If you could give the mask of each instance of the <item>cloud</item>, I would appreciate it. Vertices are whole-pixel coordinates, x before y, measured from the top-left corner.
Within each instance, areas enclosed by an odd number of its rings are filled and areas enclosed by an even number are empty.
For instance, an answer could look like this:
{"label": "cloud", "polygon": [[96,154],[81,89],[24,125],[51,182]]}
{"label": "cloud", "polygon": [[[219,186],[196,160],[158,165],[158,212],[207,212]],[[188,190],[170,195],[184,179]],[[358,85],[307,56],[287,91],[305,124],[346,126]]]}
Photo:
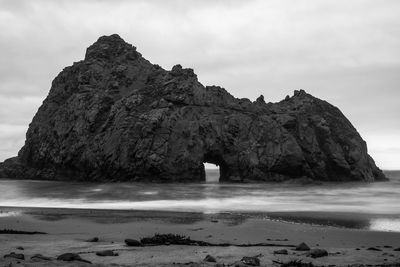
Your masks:
{"label": "cloud", "polygon": [[[0,123],[24,125],[30,121],[41,102],[47,95],[52,80],[63,68],[84,57],[85,49],[101,35],[117,33],[136,47],[147,59],[168,69],[178,63],[195,69],[200,81],[206,85],[221,85],[235,96],[254,99],[263,93],[267,101],[277,101],[292,93],[293,89],[303,88],[320,98],[327,100],[340,108],[367,140],[372,135],[387,138],[387,133],[396,132],[400,129],[398,118],[400,111],[399,100],[400,40],[400,1],[394,0],[377,1],[373,0],[328,0],[324,1],[314,0],[303,1],[289,0],[251,0],[247,1],[217,0],[198,1],[194,0],[149,1],[63,0],[0,0],[0,57],[3,62],[0,66]],[[379,165],[384,168],[400,168],[400,153],[392,152],[393,161],[383,160]],[[21,143],[9,141],[13,144],[8,150],[17,152]],[[378,141],[372,153],[374,157],[380,146]],[[0,161],[10,155],[0,151]],[[4,143],[4,131],[1,127],[0,138]],[[20,99],[24,105],[12,105]],[[19,140],[24,138],[23,133],[18,133]],[[396,137],[391,136],[394,143]]]}

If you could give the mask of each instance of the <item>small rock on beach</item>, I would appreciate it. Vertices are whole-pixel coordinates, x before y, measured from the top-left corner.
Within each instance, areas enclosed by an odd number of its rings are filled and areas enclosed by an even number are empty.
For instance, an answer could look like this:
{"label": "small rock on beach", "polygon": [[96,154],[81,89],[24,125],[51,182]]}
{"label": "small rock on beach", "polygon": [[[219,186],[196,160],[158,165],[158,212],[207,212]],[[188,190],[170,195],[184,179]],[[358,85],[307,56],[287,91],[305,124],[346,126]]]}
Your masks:
{"label": "small rock on beach", "polygon": [[241,262],[247,265],[252,266],[260,266],[260,260],[256,257],[243,257],[241,260]]}
{"label": "small rock on beach", "polygon": [[16,252],[12,252],[9,254],[4,255],[3,259],[4,258],[16,258],[14,259],[24,260],[25,258],[24,254],[14,253]]}
{"label": "small rock on beach", "polygon": [[297,246],[296,249],[298,251],[309,251],[310,249],[310,247],[305,243],[303,242]]}
{"label": "small rock on beach", "polygon": [[74,253],[65,253],[57,257],[57,260],[64,261],[80,261],[88,263],[92,263],[90,261],[83,259],[78,254]]}
{"label": "small rock on beach", "polygon": [[321,257],[328,256],[328,252],[324,249],[315,248],[311,249],[307,256],[309,256],[313,258],[317,258]]}
{"label": "small rock on beach", "polygon": [[204,259],[203,261],[208,262],[216,262],[216,260],[213,256],[209,255],[207,255]]}
{"label": "small rock on beach", "polygon": [[381,249],[373,247],[369,247],[368,249],[367,247],[367,250],[374,251],[383,251]]}
{"label": "small rock on beach", "polygon": [[48,261],[52,259],[49,257],[44,256],[41,254],[36,254],[32,256],[31,259],[32,260],[41,260]]}
{"label": "small rock on beach", "polygon": [[98,242],[99,240],[99,238],[98,237],[95,237],[91,238],[85,241],[88,242]]}
{"label": "small rock on beach", "polygon": [[113,252],[115,251],[109,250],[103,250],[105,251],[100,251],[96,252],[96,255],[99,256],[118,256],[118,253]]}
{"label": "small rock on beach", "polygon": [[140,241],[133,239],[125,239],[125,244],[128,246],[137,246],[135,247],[139,246],[142,246],[142,243]]}
{"label": "small rock on beach", "polygon": [[274,254],[278,254],[287,255],[288,253],[289,252],[285,249],[282,249],[274,251]]}

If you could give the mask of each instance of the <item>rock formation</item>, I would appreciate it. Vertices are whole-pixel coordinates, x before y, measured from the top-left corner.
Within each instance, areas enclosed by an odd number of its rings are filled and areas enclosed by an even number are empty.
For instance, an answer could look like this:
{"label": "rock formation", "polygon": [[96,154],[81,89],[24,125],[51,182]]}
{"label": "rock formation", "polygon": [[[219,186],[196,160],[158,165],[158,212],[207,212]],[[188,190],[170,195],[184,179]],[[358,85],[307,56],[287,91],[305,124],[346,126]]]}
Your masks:
{"label": "rock formation", "polygon": [[326,181],[373,181],[386,179],[367,152],[366,144],[352,125],[337,108],[300,90],[279,103],[265,103],[262,95],[255,102],[235,98],[219,86],[203,86],[198,80],[192,69],[184,69],[178,64],[168,71],[147,61],[135,48],[116,35],[101,37],[87,49],[85,59],[66,68],[54,79],[50,92],[30,124],[25,144],[16,158],[9,159],[0,165],[0,177],[40,179],[76,179],[88,181],[205,181],[204,162],[220,165],[220,181],[281,181],[298,178]]}

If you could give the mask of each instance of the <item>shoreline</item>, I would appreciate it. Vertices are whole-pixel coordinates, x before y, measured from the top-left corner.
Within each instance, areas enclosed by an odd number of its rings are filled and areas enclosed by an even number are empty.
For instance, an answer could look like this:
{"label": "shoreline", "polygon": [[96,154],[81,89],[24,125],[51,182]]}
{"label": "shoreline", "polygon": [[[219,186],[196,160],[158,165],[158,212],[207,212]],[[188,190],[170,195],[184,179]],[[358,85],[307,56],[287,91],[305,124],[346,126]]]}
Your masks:
{"label": "shoreline", "polygon": [[[261,211],[257,212],[253,211],[230,211],[212,212],[172,210],[152,210],[130,209],[113,209],[91,208],[75,208],[53,207],[35,207],[23,206],[19,207],[9,206],[0,206],[0,217],[8,217],[7,213],[16,215],[21,214],[30,215],[39,217],[44,214],[48,217],[72,217],[92,219],[97,217],[104,218],[112,216],[118,216],[122,219],[136,221],[142,219],[171,219],[175,217],[186,218],[190,219],[191,221],[209,219],[215,217],[226,217],[240,219],[240,220],[255,219],[288,223],[312,225],[326,227],[332,227],[348,229],[355,229],[368,230],[368,224],[370,220],[382,218],[393,219],[399,219],[400,216],[393,214],[388,214],[384,213],[380,214],[373,213],[351,212],[319,211],[275,211],[267,212]],[[382,231],[385,232],[397,232],[395,231]]]}
{"label": "shoreline", "polygon": [[[0,207],[1,212],[15,212],[12,216],[0,216],[0,229],[47,232],[45,235],[0,234],[0,263],[8,263],[16,260],[2,257],[10,252],[23,253],[25,257],[24,266],[30,266],[31,262],[30,257],[37,253],[54,258],[51,262],[54,266],[63,266],[67,263],[54,260],[59,254],[70,252],[79,253],[83,258],[101,266],[116,264],[115,266],[171,266],[173,262],[182,264],[190,262],[205,264],[202,260],[208,254],[214,256],[219,263],[232,264],[245,256],[263,255],[260,259],[263,266],[272,266],[274,260],[284,262],[297,259],[317,265],[328,265],[345,266],[349,264],[383,264],[400,262],[400,251],[392,251],[399,246],[400,233],[375,231],[326,225],[287,222],[268,218],[263,214],[237,214],[229,213],[208,214],[191,212],[99,210],[46,208],[22,208]],[[157,233],[164,234],[170,233],[188,236],[193,240],[199,240],[211,243],[228,243],[232,245],[225,247],[207,246],[183,246],[177,245],[133,248],[125,246],[124,240],[128,238],[137,239],[152,236]],[[329,256],[315,259],[307,257],[307,253],[295,251],[290,246],[299,244],[303,241],[312,248],[323,248],[329,252]],[[257,243],[275,243],[284,247],[268,247],[238,247],[234,244],[254,244]],[[121,255],[115,257],[99,257],[94,253],[106,249],[116,251]],[[289,255],[275,255],[274,251],[284,248],[289,251]],[[93,243],[84,241],[97,236],[100,241]],[[308,217],[322,217],[322,213],[313,213]],[[39,266],[53,266],[46,262],[39,262]],[[352,219],[355,214],[344,214]],[[371,247],[376,248],[376,251],[366,250]],[[24,247],[22,251],[16,250],[20,246]],[[291,213],[295,217],[300,214]],[[277,213],[278,218],[283,213]],[[364,219],[363,214],[358,219]]]}

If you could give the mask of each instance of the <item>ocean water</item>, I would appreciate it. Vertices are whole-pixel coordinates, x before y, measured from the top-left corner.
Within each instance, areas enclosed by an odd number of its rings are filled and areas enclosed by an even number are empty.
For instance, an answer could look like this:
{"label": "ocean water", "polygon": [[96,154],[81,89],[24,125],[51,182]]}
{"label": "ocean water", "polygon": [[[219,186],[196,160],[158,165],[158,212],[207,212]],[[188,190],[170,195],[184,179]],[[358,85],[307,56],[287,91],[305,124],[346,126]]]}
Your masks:
{"label": "ocean water", "polygon": [[[0,179],[0,206],[7,207],[79,208],[131,210],[188,211],[192,212],[215,213],[225,212],[236,213],[250,213],[281,214],[293,212],[308,214],[312,213],[326,214],[367,214],[369,219],[369,229],[400,232],[400,171],[389,171],[385,174],[390,178],[390,182],[368,183],[324,183],[320,185],[273,184],[218,184],[218,170],[207,170],[207,182],[203,183],[180,184],[114,183],[90,183],[19,180]],[[12,215],[0,213],[0,217]]]}

